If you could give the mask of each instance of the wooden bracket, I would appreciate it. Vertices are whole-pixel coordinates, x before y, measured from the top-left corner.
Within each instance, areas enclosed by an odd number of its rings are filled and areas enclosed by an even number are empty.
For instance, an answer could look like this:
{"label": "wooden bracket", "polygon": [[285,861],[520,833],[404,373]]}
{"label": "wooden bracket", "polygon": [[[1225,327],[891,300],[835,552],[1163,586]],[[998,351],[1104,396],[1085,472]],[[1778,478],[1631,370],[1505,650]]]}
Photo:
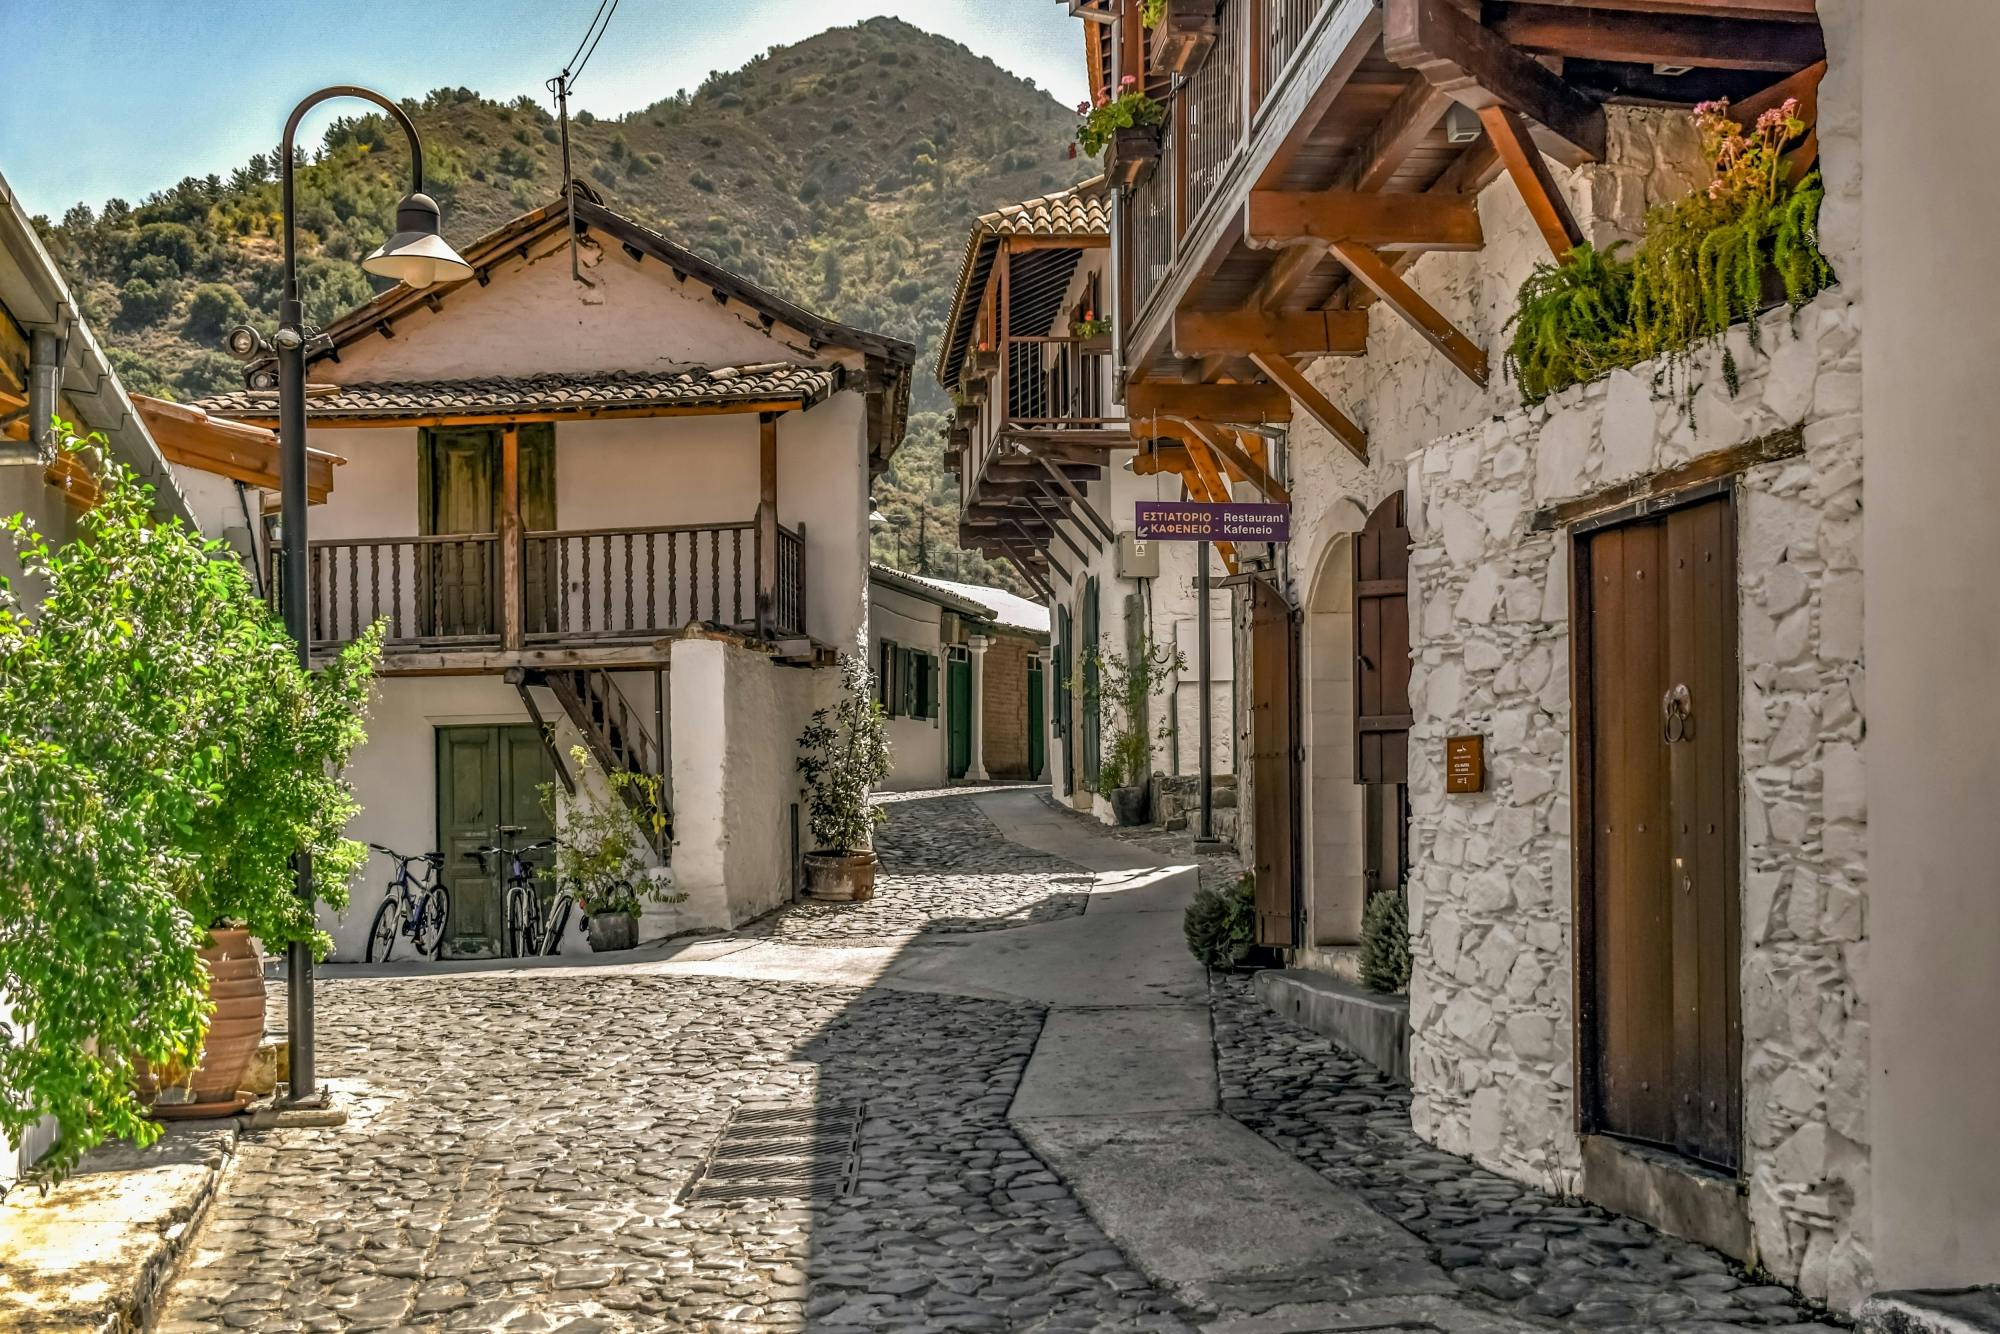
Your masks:
{"label": "wooden bracket", "polygon": [[1490,378],[1486,354],[1418,293],[1377,253],[1363,246],[1336,242],[1331,248],[1338,259],[1376,296],[1410,322],[1420,335],[1477,384],[1484,387]]}
{"label": "wooden bracket", "polygon": [[1519,191],[1535,223],[1559,262],[1586,239],[1520,115],[1508,107],[1495,105],[1477,112],[1492,144]]}
{"label": "wooden bracket", "polygon": [[1258,369],[1279,386],[1311,417],[1327,430],[1364,464],[1368,463],[1368,439],[1365,431],[1326,397],[1300,369],[1284,358],[1255,354],[1251,359]]}

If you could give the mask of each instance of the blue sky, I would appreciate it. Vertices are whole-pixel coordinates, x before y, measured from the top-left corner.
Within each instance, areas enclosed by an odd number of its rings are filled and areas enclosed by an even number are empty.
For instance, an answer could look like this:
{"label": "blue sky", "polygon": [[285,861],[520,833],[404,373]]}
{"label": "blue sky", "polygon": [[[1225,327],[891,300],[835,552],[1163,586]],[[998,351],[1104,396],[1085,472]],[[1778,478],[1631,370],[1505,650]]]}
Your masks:
{"label": "blue sky", "polygon": [[[363,83],[395,97],[418,96],[437,86],[467,86],[503,101],[525,93],[547,101],[544,83],[570,56],[597,7],[596,0],[0,0],[0,86],[12,90],[0,104],[0,172],[33,210],[56,215],[79,199],[96,206],[112,195],[134,200],[190,174],[222,173],[276,144],[291,106],[314,88],[333,83]],[[1079,25],[1056,0],[621,0],[613,25],[578,84],[571,107],[613,117],[700,82],[710,70],[734,68],[768,47],[886,13],[965,44],[1073,104],[1085,95]],[[335,101],[306,122],[301,141],[315,143],[327,120],[362,109],[359,103]]]}

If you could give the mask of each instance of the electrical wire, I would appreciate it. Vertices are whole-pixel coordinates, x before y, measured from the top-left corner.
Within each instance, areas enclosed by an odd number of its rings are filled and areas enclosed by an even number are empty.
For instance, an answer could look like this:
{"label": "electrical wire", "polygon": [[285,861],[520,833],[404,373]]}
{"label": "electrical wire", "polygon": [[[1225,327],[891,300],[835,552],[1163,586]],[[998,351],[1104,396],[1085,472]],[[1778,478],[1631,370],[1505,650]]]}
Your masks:
{"label": "electrical wire", "polygon": [[598,8],[572,56],[565,64],[561,77],[568,78],[572,69],[585,46],[590,40],[605,12],[606,7],[612,0],[600,0]]}
{"label": "electrical wire", "polygon": [[608,0],[608,9],[605,8],[605,0],[600,0],[600,12],[604,15],[601,24],[596,24],[596,35],[590,38],[588,50],[583,51],[581,62],[577,64],[573,72],[566,69],[565,72],[569,85],[573,89],[576,82],[581,76],[591,59],[617,10],[619,0]]}

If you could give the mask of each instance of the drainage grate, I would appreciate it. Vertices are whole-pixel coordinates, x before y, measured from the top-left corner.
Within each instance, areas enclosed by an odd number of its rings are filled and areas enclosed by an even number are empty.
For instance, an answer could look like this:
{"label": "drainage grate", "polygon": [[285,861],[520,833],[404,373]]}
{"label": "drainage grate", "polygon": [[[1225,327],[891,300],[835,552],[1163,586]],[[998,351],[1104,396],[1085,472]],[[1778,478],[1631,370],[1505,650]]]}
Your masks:
{"label": "drainage grate", "polygon": [[683,1198],[692,1204],[786,1197],[828,1199],[849,1193],[857,1164],[857,1144],[862,1108],[857,1102],[798,1105],[739,1107],[731,1116],[706,1165]]}

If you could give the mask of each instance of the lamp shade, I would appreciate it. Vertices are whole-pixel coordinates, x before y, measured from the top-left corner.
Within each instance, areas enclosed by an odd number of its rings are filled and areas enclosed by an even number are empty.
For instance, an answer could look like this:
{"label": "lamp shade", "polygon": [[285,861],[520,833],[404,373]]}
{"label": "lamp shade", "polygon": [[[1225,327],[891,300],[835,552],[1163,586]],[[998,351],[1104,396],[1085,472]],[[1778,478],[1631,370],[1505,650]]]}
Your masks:
{"label": "lamp shade", "polygon": [[362,261],[363,270],[419,289],[442,283],[459,281],[472,276],[472,267],[442,238],[439,206],[427,194],[414,193],[403,198],[397,210],[397,232]]}

